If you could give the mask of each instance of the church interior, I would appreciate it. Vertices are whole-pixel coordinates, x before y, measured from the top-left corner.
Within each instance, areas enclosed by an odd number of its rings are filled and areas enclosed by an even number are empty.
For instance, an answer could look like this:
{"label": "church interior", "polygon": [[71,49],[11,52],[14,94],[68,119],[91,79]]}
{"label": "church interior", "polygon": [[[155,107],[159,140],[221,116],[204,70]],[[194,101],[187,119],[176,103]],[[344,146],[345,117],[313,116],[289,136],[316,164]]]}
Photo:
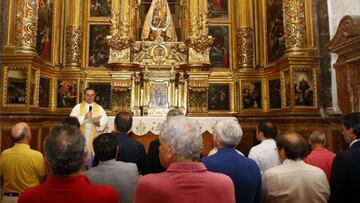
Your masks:
{"label": "church interior", "polygon": [[[296,131],[306,138],[314,130],[324,130],[328,137],[327,148],[336,153],[341,152],[347,147],[341,132],[341,115],[360,111],[360,4],[358,0],[346,1],[350,6],[343,10],[338,8],[335,0],[168,0],[155,3],[151,0],[2,0],[0,4],[1,12],[0,69],[0,152],[12,146],[11,128],[15,123],[23,121],[29,123],[33,135],[31,147],[42,152],[42,142],[52,128],[70,114],[72,108],[83,100],[83,91],[87,86],[96,89],[96,102],[103,107],[110,118],[122,111],[129,112],[144,125],[158,125],[157,121],[166,115],[170,108],[178,108],[191,118],[214,118],[233,117],[238,120],[244,133],[242,140],[237,149],[247,155],[251,147],[258,143],[255,136],[257,123],[264,119],[272,120],[281,131]],[[147,149],[150,142],[157,137],[156,130],[149,130],[140,134],[133,131],[131,136],[144,144]],[[211,126],[203,132],[204,142],[203,155],[207,154],[212,147]]]}

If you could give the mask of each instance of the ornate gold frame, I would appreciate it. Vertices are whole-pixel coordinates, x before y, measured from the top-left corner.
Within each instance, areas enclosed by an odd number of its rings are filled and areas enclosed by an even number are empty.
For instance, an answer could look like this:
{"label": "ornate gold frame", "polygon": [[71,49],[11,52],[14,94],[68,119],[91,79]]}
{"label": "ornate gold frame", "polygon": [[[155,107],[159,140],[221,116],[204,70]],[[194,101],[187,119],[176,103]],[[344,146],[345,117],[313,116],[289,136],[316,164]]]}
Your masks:
{"label": "ornate gold frame", "polygon": [[[268,111],[270,111],[274,112],[279,111],[284,108],[282,100],[283,96],[283,93],[281,85],[282,85],[281,79],[282,78],[278,75],[270,77],[266,80],[265,88],[266,92],[266,96],[264,100],[264,101],[267,100],[269,101],[267,104],[268,105],[264,108]],[[271,108],[270,106],[270,84],[269,86],[270,81],[277,80],[277,78],[280,82],[280,108]]]}
{"label": "ornate gold frame", "polygon": [[[89,66],[89,62],[90,44],[90,26],[95,25],[100,25],[109,26],[110,30],[111,28],[111,24],[103,22],[104,21],[89,21],[86,26],[87,33],[86,34],[84,38],[83,46],[85,51],[83,55],[83,59],[86,69],[91,70],[97,71],[98,70],[106,70],[106,67],[102,66],[97,67]],[[103,17],[99,17],[99,19],[103,19]]]}
{"label": "ornate gold frame", "polygon": [[[229,104],[229,109],[219,110],[210,110],[208,107],[208,113],[211,114],[221,114],[233,112],[234,106],[233,100],[234,96],[234,90],[233,83],[229,82],[210,82],[209,85],[210,88],[210,85],[219,86],[224,86],[224,85],[228,86],[229,91],[228,100]],[[209,96],[209,91],[207,91],[207,96]],[[207,102],[207,106],[209,106],[208,100]]]}
{"label": "ornate gold frame", "polygon": [[[49,107],[40,107],[38,102],[38,105],[39,109],[45,109],[43,110],[51,109],[53,105],[52,96],[53,98],[53,90],[52,92],[54,84],[54,79],[50,77],[44,76],[39,76],[39,89],[40,87],[40,82],[41,78],[45,78],[49,80],[49,93],[48,91],[49,97]],[[37,97],[38,99],[39,101],[39,97]]]}
{"label": "ornate gold frame", "polygon": [[[35,79],[34,84],[34,89],[33,96],[34,102],[33,100],[34,104],[29,106],[32,107],[39,107],[39,96],[38,98],[39,93],[39,89],[40,75],[40,70],[33,67],[29,70],[31,70],[30,79],[30,83],[32,82],[31,80],[34,79]],[[35,77],[33,79],[32,73],[35,73]]]}
{"label": "ornate gold frame", "polygon": [[[290,83],[291,81],[291,86],[292,88],[294,84],[295,74],[296,72],[307,71],[309,71],[311,74],[312,80],[313,98],[313,105],[311,106],[295,105],[295,102],[293,98],[291,98],[291,104],[293,108],[306,109],[317,109],[318,107],[318,101],[317,94],[318,90],[317,89],[317,80],[316,69],[311,67],[301,66],[297,66],[299,67],[292,67],[292,73]],[[292,91],[291,96],[295,95],[294,94]]]}
{"label": "ornate gold frame", "polygon": [[[30,74],[29,67],[15,67],[5,66],[4,68],[3,66],[4,73],[3,88],[2,106],[5,107],[11,107],[26,108],[29,104],[29,84]],[[7,92],[8,86],[8,73],[10,69],[19,70],[26,70],[26,91],[25,89],[26,94],[25,99],[25,103],[23,104],[10,104],[6,101],[8,101],[8,90]]]}
{"label": "ornate gold frame", "polygon": [[[240,111],[260,112],[264,111],[265,107],[264,102],[264,95],[265,97],[263,90],[265,89],[264,87],[265,85],[263,80],[261,79],[247,79],[245,80],[240,80],[240,95],[239,97]],[[245,109],[243,106],[243,95],[242,90],[244,81],[245,82],[251,82],[253,81],[260,81],[261,83],[261,108],[253,108]]]}
{"label": "ornate gold frame", "polygon": [[[54,85],[55,94],[54,95],[54,102],[55,100],[54,107],[55,109],[63,111],[70,110],[72,110],[72,107],[58,107],[57,100],[58,102],[58,93],[57,95],[58,87],[58,82],[61,80],[58,78],[54,80],[55,84]],[[64,79],[60,79],[63,80],[76,81],[77,92],[76,97],[76,103],[79,103],[79,90],[80,92],[79,87],[79,79],[76,79],[66,78]]]}

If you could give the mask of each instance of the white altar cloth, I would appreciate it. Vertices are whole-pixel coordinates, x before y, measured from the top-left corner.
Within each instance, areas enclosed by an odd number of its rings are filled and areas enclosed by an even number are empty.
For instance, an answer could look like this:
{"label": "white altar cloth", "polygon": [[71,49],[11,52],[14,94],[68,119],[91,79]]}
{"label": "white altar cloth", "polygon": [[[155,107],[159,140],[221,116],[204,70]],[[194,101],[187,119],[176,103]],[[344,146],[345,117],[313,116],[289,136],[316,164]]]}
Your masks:
{"label": "white altar cloth", "polygon": [[[154,134],[158,135],[160,131],[161,124],[165,121],[166,117],[158,117],[142,116],[140,117],[133,117],[133,123],[131,131],[135,134],[138,135],[144,135],[150,132]],[[229,119],[237,121],[238,120],[234,117],[187,117],[195,121],[199,127],[201,131],[201,133],[203,133],[207,131],[211,133],[212,133],[216,124],[220,121],[221,121]],[[108,123],[106,128],[106,132],[112,132],[114,129],[114,121],[115,117],[113,116],[109,116],[108,119],[109,117]]]}

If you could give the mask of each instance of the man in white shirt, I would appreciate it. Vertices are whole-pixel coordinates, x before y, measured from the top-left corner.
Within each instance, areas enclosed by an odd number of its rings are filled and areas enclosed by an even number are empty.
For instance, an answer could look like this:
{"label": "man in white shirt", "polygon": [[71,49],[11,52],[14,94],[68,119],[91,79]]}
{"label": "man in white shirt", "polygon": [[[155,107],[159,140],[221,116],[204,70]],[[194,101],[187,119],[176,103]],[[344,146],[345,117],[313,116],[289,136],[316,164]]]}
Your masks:
{"label": "man in white shirt", "polygon": [[84,97],[83,95],[84,101],[81,103],[76,105],[72,110],[70,116],[76,117],[79,121],[80,125],[80,129],[84,135],[86,139],[86,145],[90,155],[93,155],[93,146],[92,148],[93,139],[104,130],[107,124],[108,120],[106,113],[102,107],[94,101],[96,96],[96,92],[92,87],[87,87],[84,91]]}
{"label": "man in white shirt", "polygon": [[303,137],[295,132],[291,132],[280,136],[277,138],[276,143],[278,148],[279,158],[282,164],[274,167],[265,171],[262,177],[262,202],[269,203],[305,203],[309,202],[318,203],[326,203],[330,194],[330,187],[325,173],[319,168],[305,163],[302,159],[308,154],[309,148],[307,143]]}
{"label": "man in white shirt", "polygon": [[275,139],[277,134],[277,130],[276,126],[270,121],[264,120],[259,123],[257,128],[256,135],[257,140],[261,143],[251,148],[250,152],[249,153],[248,158],[253,159],[258,165],[262,173],[266,171],[268,169],[278,165],[279,163],[279,158],[276,145]]}

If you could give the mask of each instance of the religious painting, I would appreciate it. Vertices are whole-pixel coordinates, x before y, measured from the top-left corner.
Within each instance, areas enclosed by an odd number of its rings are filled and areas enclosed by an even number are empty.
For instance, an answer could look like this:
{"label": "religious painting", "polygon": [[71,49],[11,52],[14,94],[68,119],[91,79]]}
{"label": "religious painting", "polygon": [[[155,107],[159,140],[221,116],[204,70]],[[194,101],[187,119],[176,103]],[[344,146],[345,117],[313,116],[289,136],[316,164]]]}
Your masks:
{"label": "religious painting", "polygon": [[38,102],[38,97],[37,97],[39,90],[39,83],[40,71],[36,69],[32,68],[31,69],[30,87],[30,106],[37,106]]}
{"label": "religious painting", "polygon": [[50,93],[50,79],[41,77],[40,79],[39,90],[39,107],[42,108],[47,108],[51,105],[49,105]]}
{"label": "religious painting", "polygon": [[230,110],[230,95],[229,84],[210,84],[208,92],[208,109],[209,111],[214,110],[226,111]]}
{"label": "religious painting", "polygon": [[111,84],[109,83],[88,83],[89,87],[95,88],[96,94],[95,102],[102,106],[105,109],[110,109],[111,107]]}
{"label": "religious painting", "polygon": [[267,36],[268,58],[268,62],[272,62],[282,57],[285,51],[285,37],[284,33],[283,12],[283,1],[281,0],[267,0]]}
{"label": "religious painting", "polygon": [[312,71],[311,69],[295,69],[293,73],[293,96],[294,104],[297,106],[313,106],[314,104],[314,89]]}
{"label": "religious painting", "polygon": [[241,81],[241,94],[242,108],[245,109],[261,109],[262,107],[262,85],[260,80],[247,80],[245,81]]}
{"label": "religious painting", "polygon": [[5,69],[7,70],[7,78],[5,73],[6,83],[4,90],[5,91],[7,96],[6,99],[6,103],[9,104],[24,104],[26,103],[27,95],[27,84],[28,72],[28,68],[7,67],[9,68]]}
{"label": "religious painting", "polygon": [[51,61],[51,56],[52,32],[54,4],[54,0],[39,0],[38,18],[37,27],[36,52],[37,51],[39,57],[48,61]]}
{"label": "religious painting", "polygon": [[281,86],[280,79],[276,79],[272,80],[269,80],[269,103],[270,109],[280,109],[281,107]]}
{"label": "religious painting", "polygon": [[89,66],[94,67],[98,67],[103,66],[108,63],[109,53],[109,47],[106,38],[107,35],[110,35],[110,26],[108,25],[90,25],[90,30],[89,51]]}
{"label": "religious painting", "polygon": [[228,0],[208,0],[208,18],[228,18]]}
{"label": "religious painting", "polygon": [[115,112],[119,112],[123,111],[128,112],[131,110],[131,89],[128,87],[113,87],[112,90],[111,102],[112,110]]}
{"label": "religious painting", "polygon": [[286,106],[290,106],[292,104],[290,103],[291,97],[291,91],[290,87],[291,89],[290,80],[290,75],[289,70],[287,70],[283,72],[284,77],[285,91],[286,102],[285,104]]}
{"label": "religious painting", "polygon": [[57,107],[60,108],[73,108],[77,103],[77,80],[58,80],[57,83]]}
{"label": "religious painting", "polygon": [[225,68],[229,68],[229,31],[228,26],[209,26],[209,35],[213,37],[214,41],[210,49],[210,61],[212,66],[215,67]]}
{"label": "religious painting", "polygon": [[92,17],[96,17],[111,16],[111,0],[91,0],[90,9],[90,16]]}
{"label": "religious painting", "polygon": [[150,88],[150,97],[151,95],[150,102],[150,107],[153,108],[167,108],[168,106],[168,90],[167,83],[165,83],[159,82],[161,83],[151,83]]}

